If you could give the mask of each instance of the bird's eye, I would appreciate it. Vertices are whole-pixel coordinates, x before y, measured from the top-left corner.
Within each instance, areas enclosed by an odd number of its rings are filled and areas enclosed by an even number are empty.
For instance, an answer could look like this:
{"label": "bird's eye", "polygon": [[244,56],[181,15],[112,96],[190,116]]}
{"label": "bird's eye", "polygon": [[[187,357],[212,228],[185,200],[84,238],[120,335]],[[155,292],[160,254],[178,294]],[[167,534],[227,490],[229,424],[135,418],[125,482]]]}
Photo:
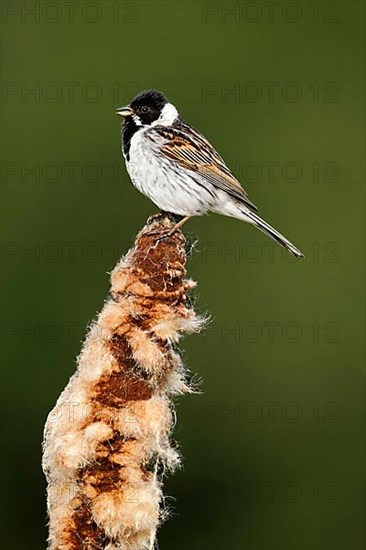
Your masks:
{"label": "bird's eye", "polygon": [[141,113],[145,114],[149,111],[149,107],[145,106],[142,106],[140,110],[141,110]]}

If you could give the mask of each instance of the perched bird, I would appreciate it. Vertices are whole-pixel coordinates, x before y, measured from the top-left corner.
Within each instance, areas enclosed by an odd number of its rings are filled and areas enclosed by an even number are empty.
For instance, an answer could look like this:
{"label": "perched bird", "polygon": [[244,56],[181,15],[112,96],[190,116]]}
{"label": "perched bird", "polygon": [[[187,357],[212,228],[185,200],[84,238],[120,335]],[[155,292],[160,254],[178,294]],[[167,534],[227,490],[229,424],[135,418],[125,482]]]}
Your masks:
{"label": "perched bird", "polygon": [[257,208],[249,199],[245,191],[226,165],[222,158],[205,138],[188,124],[182,121],[177,110],[160,91],[147,90],[136,96],[129,105],[118,109],[117,114],[125,118],[122,130],[122,152],[125,159],[127,170],[135,187],[149,198],[162,210],[183,217],[172,230],[173,232],[180,227],[192,216],[197,216],[212,212],[240,219],[252,224],[286,248],[296,257],[303,257],[301,251],[282,235],[256,214]]}

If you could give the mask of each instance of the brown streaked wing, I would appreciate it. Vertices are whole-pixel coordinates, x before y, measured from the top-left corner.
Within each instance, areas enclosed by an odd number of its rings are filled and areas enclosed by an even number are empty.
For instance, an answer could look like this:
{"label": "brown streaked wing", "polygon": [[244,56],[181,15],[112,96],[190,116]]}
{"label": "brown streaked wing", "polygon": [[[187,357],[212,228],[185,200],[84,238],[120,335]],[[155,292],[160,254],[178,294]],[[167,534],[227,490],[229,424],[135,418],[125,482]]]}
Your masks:
{"label": "brown streaked wing", "polygon": [[250,201],[245,191],[226,165],[224,161],[208,141],[199,133],[199,132],[180,121],[171,127],[157,126],[153,130],[168,141],[161,147],[160,152],[172,161],[177,163],[184,168],[197,172],[209,183],[226,192],[237,199],[243,202],[252,210],[257,211],[257,207]]}

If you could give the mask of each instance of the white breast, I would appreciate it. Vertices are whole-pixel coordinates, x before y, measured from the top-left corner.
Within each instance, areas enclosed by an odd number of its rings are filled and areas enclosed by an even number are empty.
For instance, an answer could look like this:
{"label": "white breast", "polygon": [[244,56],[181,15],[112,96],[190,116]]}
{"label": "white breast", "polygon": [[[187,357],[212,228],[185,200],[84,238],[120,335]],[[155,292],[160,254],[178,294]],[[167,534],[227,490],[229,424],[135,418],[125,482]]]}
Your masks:
{"label": "white breast", "polygon": [[129,159],[126,163],[127,170],[133,183],[138,190],[148,197],[162,210],[184,216],[202,215],[212,209],[212,193],[201,184],[197,182],[197,175],[184,170],[159,154],[159,148],[164,142],[162,138],[155,133],[153,141],[145,135],[149,128],[143,128],[134,134],[130,144]]}

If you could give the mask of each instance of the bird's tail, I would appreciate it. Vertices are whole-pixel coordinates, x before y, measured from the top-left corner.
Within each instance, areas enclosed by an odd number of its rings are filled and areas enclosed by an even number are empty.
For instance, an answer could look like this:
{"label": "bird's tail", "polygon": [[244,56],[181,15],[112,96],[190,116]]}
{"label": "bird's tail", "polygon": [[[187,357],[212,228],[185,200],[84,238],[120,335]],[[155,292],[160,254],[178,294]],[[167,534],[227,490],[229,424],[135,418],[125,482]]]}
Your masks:
{"label": "bird's tail", "polygon": [[281,234],[266,222],[253,212],[245,210],[244,215],[246,220],[254,225],[264,233],[269,236],[280,244],[292,253],[295,257],[300,258],[304,256],[300,250]]}

